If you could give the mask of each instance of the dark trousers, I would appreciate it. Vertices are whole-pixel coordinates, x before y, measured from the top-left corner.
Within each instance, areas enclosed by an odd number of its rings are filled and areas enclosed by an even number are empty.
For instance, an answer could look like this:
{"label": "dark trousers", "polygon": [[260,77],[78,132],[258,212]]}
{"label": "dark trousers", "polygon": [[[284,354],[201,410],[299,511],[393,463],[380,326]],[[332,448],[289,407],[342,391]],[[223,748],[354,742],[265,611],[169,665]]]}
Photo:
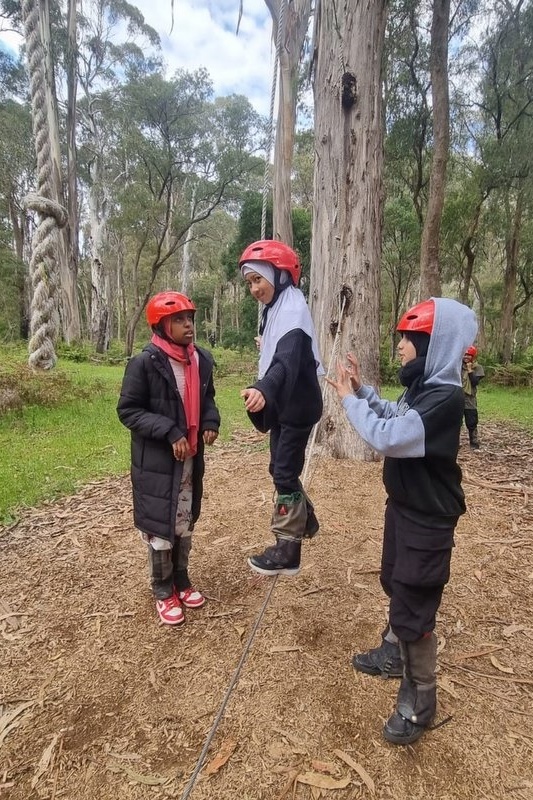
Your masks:
{"label": "dark trousers", "polygon": [[170,597],[174,591],[174,587],[178,590],[182,590],[190,586],[187,568],[191,544],[191,536],[175,537],[172,549],[162,550],[155,550],[148,544],[148,550],[149,566],[152,590],[156,599],[161,600]]}
{"label": "dark trousers", "polygon": [[270,460],[269,471],[273,479],[276,490],[280,494],[290,494],[301,490],[301,485],[299,481],[299,477],[303,469],[305,458],[305,451],[312,427],[297,427],[285,425],[273,426],[270,431]]}
{"label": "dark trousers", "polygon": [[415,641],[434,629],[436,614],[440,604],[444,587],[449,580],[451,555],[455,525],[447,528],[428,528],[405,518],[397,506],[389,500],[386,507],[380,579],[383,589],[390,599],[389,610],[389,624],[399,639],[406,642]]}
{"label": "dark trousers", "polygon": [[478,424],[478,412],[477,408],[465,408],[464,415],[465,425],[468,431],[475,430]]}

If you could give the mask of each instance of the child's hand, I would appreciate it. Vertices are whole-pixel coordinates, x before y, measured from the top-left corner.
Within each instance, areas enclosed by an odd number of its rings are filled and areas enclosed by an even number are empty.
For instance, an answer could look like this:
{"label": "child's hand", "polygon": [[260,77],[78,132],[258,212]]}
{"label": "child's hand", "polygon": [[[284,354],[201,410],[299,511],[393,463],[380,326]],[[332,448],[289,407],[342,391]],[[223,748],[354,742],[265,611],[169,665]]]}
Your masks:
{"label": "child's hand", "polygon": [[212,430],[205,430],[203,433],[203,439],[204,443],[208,445],[212,445],[217,438],[218,437],[218,433],[216,431]]}
{"label": "child's hand", "polygon": [[254,341],[258,350],[260,350],[261,346],[262,337],[259,335],[254,337]]}
{"label": "child's hand", "polygon": [[254,388],[248,388],[241,391],[240,395],[245,401],[245,407],[246,411],[253,413],[260,411],[263,409],[266,403],[264,396],[260,391]]}
{"label": "child's hand", "polygon": [[191,454],[189,446],[186,437],[181,438],[172,444],[175,459],[179,461],[185,461]]}
{"label": "child's hand", "polygon": [[356,357],[350,352],[346,356],[348,362],[348,366],[347,370],[349,374],[350,378],[351,386],[354,392],[356,392],[361,388],[362,382],[361,372],[359,363]]}
{"label": "child's hand", "polygon": [[344,366],[340,360],[337,363],[337,370],[336,381],[326,377],[326,382],[332,386],[337,391],[338,395],[341,400],[345,397],[352,394],[351,376],[348,370]]}

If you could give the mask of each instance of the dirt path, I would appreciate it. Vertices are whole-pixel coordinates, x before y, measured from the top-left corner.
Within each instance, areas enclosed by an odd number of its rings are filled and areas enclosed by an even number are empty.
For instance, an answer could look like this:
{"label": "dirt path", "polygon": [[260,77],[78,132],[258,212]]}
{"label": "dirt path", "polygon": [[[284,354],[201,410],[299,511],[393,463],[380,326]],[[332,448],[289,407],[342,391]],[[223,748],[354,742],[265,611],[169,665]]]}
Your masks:
{"label": "dirt path", "polygon": [[[337,462],[318,456],[313,465],[310,489],[323,527],[319,536],[305,545],[302,572],[294,579],[279,579],[241,675],[214,738],[205,768],[189,795],[192,800],[273,800],[381,798],[459,800],[527,800],[533,797],[533,514],[532,439],[494,426],[483,425],[484,448],[476,454],[463,445],[461,453],[469,511],[458,528],[450,582],[439,614],[439,720],[453,718],[409,749],[388,745],[381,737],[381,725],[392,709],[398,683],[356,674],[349,663],[354,650],[377,644],[387,608],[377,575],[384,499],[379,464]],[[194,578],[210,599],[204,609],[189,613],[183,629],[165,629],[157,623],[148,586],[144,549],[131,525],[129,480],[98,482],[60,502],[27,512],[17,527],[0,531],[0,799],[139,800],[143,798],[181,798],[266,594],[270,580],[250,576],[245,557],[268,540],[271,488],[263,439],[246,433],[229,445],[217,445],[209,456],[204,512],[197,527],[191,563]]]}

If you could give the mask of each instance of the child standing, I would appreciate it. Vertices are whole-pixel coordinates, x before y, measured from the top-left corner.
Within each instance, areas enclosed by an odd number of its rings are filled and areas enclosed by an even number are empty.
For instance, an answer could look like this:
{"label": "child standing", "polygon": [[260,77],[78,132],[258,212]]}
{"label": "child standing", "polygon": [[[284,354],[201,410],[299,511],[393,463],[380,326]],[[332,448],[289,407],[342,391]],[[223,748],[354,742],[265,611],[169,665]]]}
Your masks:
{"label": "child standing", "polygon": [[195,306],[188,297],[176,292],[162,292],[151,298],[146,307],[147,320],[153,331],[151,342],[127,364],[117,410],[120,420],[131,432],[131,470],[134,522],[147,546],[151,583],[160,620],[169,626],[184,623],[183,607],[198,608],[206,602],[204,596],[192,587],[188,572],[192,530],[200,514],[204,468],[204,444],[212,445],[218,435],[220,416],[214,400],[213,359],[209,352],[193,344]]}
{"label": "child standing", "polygon": [[260,328],[258,381],[241,392],[249,416],[255,427],[262,432],[270,431],[270,470],[277,495],[270,525],[277,543],[247,560],[251,568],[262,575],[294,575],[299,572],[302,538],[315,535],[319,527],[311,502],[299,480],[304,464],[306,447],[312,428],[322,415],[322,395],[317,375],[324,373],[320,360],[313,322],[306,301],[298,286],[301,270],[297,254],[283,242],[266,240],[249,244],[240,258],[239,267],[252,295],[263,306]]}
{"label": "child standing", "polygon": [[465,402],[464,417],[465,424],[468,431],[470,446],[473,449],[479,449],[480,445],[478,434],[478,430],[477,387],[482,378],[485,376],[484,369],[477,361],[477,349],[473,344],[466,349],[463,357],[462,368],[462,382]]}
{"label": "child standing", "polygon": [[389,599],[389,622],[379,647],[354,656],[353,667],[370,675],[402,676],[395,711],[385,724],[383,734],[388,741],[398,744],[409,744],[417,740],[431,724],[436,710],[436,665],[437,641],[434,629],[444,587],[448,581],[454,532],[459,516],[466,511],[457,456],[464,406],[461,378],[461,360],[467,344],[474,339],[477,331],[476,317],[471,309],[451,299],[432,298],[411,308],[400,320],[397,329],[402,335],[398,348],[401,364],[400,381],[406,388],[397,403],[381,400],[372,387],[363,385],[359,364],[354,356],[348,355],[348,368],[338,364],[336,381],[327,380],[337,391],[350,422],[362,438],[384,457],[383,480],[387,494],[380,578],[382,586]]}

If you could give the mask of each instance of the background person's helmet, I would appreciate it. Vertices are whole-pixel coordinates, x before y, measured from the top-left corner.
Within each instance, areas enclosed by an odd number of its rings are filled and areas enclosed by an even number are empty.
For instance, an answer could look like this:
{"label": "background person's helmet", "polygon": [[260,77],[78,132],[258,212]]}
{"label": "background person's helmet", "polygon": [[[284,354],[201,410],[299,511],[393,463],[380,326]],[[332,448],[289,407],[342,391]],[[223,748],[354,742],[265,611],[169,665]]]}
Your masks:
{"label": "background person's helmet", "polygon": [[239,260],[239,269],[244,262],[251,261],[262,261],[270,263],[273,267],[279,270],[286,270],[290,275],[294,286],[297,286],[301,275],[301,267],[298,256],[292,248],[282,242],[275,240],[260,240],[249,245],[243,252]]}
{"label": "background person's helmet", "polygon": [[406,312],[401,318],[397,326],[397,331],[401,332],[405,331],[420,332],[431,334],[433,329],[435,310],[435,302],[431,299],[422,302],[414,306]]}
{"label": "background person's helmet", "polygon": [[189,298],[179,292],[168,291],[159,293],[152,297],[149,301],[146,307],[146,317],[150,327],[157,325],[163,318],[183,311],[189,311],[196,312],[195,306]]}
{"label": "background person's helmet", "polygon": [[467,348],[465,352],[465,356],[469,356],[473,359],[475,359],[477,355],[477,351],[478,352],[476,347],[472,345]]}

